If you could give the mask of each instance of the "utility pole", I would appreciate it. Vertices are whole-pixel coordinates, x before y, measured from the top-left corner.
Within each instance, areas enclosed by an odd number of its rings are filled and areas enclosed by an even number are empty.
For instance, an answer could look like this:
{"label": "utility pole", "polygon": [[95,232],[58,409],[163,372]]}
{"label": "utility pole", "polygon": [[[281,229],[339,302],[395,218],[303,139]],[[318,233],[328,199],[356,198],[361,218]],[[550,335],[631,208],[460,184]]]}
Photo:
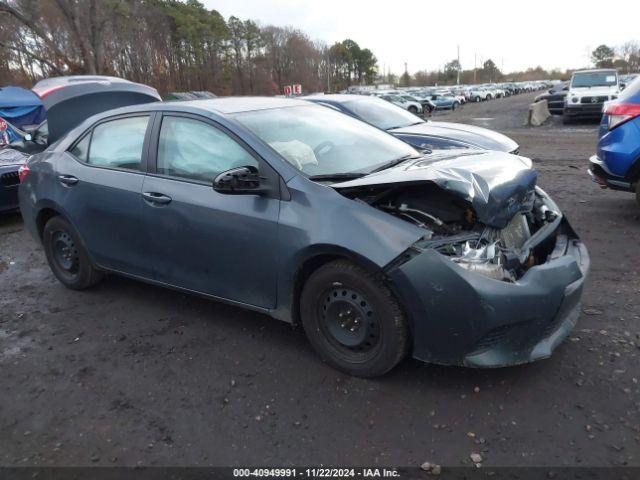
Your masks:
{"label": "utility pole", "polygon": [[458,44],[457,47],[457,59],[458,63],[457,74],[457,83],[455,84],[459,85],[460,83],[460,72],[461,68],[460,61],[460,48]]}
{"label": "utility pole", "polygon": [[476,84],[476,79],[477,61],[477,52],[474,52],[474,84]]}
{"label": "utility pole", "polygon": [[327,54],[326,58],[327,74],[327,93],[329,93],[331,92],[330,85],[330,61],[328,53]]}

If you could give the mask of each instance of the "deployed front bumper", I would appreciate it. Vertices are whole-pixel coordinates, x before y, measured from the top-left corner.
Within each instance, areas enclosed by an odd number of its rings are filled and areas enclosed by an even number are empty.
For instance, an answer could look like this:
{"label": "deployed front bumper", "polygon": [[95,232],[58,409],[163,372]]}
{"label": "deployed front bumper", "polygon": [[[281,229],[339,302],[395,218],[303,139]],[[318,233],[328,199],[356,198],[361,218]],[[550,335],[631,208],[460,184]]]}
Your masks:
{"label": "deployed front bumper", "polygon": [[422,250],[395,264],[387,272],[411,319],[413,339],[413,356],[420,360],[433,363],[477,367],[498,367],[525,363],[548,357],[575,326],[580,310],[580,302],[583,286],[589,266],[588,252],[564,218],[559,218],[554,227],[535,240],[540,243],[553,242],[545,247],[551,251],[545,263],[531,267],[514,283],[494,280],[461,268],[448,258],[431,249]]}

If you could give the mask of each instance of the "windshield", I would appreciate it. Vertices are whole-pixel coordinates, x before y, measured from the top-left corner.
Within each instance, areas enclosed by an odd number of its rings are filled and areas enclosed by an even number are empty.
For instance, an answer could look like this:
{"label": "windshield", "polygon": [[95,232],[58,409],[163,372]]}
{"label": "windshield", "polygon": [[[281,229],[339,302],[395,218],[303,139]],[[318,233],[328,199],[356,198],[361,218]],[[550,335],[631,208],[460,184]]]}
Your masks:
{"label": "windshield", "polygon": [[419,155],[417,151],[402,141],[365,123],[346,115],[321,106],[309,105],[243,112],[235,115],[236,119],[285,158],[290,163],[299,170],[310,176],[350,173],[367,173],[384,164],[402,157]]}
{"label": "windshield", "polygon": [[375,98],[366,98],[362,99],[350,100],[344,103],[345,107],[364,121],[384,130],[402,127],[424,122],[418,117],[402,108],[388,102]]}
{"label": "windshield", "polygon": [[609,71],[605,72],[600,72],[578,73],[574,74],[571,83],[571,87],[576,88],[602,86],[613,86],[617,85],[617,73],[614,71]]}

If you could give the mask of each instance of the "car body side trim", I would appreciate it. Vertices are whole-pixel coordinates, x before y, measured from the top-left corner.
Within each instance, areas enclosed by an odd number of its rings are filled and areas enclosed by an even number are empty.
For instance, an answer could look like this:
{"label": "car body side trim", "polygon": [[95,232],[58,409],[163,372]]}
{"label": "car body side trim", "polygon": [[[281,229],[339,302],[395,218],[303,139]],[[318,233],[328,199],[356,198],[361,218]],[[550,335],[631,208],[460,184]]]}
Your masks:
{"label": "car body side trim", "polygon": [[[147,277],[141,276],[103,267],[99,265],[95,265],[97,269],[106,273],[110,273],[129,278],[153,285],[172,289],[178,291],[197,295],[209,299],[263,313],[270,315],[272,310],[272,309],[262,307],[209,294],[163,282]],[[273,317],[276,318],[282,319],[279,317]]]}

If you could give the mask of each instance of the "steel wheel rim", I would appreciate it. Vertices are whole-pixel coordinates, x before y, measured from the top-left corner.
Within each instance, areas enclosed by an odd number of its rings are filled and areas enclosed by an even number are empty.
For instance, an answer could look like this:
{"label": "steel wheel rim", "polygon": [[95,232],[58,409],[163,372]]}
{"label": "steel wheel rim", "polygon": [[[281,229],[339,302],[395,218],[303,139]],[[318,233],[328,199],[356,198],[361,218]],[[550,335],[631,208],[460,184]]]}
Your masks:
{"label": "steel wheel rim", "polygon": [[320,329],[328,341],[334,348],[350,357],[369,357],[377,350],[381,342],[381,330],[379,320],[374,308],[367,298],[358,291],[343,285],[335,285],[331,288],[326,290],[320,298],[319,307]]}
{"label": "steel wheel rim", "polygon": [[57,231],[52,234],[51,242],[53,258],[58,268],[68,275],[75,276],[79,269],[79,258],[78,251],[72,238],[66,231]]}

